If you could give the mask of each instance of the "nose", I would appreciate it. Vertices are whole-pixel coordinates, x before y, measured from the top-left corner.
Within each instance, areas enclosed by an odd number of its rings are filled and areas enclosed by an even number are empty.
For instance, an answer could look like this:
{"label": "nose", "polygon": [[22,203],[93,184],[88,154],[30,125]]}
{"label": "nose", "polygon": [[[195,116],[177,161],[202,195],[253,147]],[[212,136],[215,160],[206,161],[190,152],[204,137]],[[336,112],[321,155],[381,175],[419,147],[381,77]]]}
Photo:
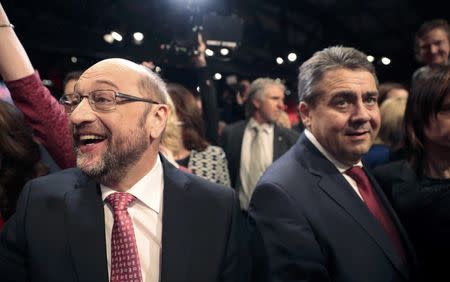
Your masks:
{"label": "nose", "polygon": [[285,106],[284,101],[281,99],[280,99],[277,105],[279,109],[284,110]]}
{"label": "nose", "polygon": [[371,120],[371,116],[370,111],[367,107],[362,100],[355,104],[351,118],[351,121],[355,123],[365,123]]}
{"label": "nose", "polygon": [[79,104],[78,104],[70,115],[69,118],[72,124],[75,125],[79,125],[83,123],[88,123],[94,121],[96,116],[95,115],[88,101],[88,99],[83,98]]}
{"label": "nose", "polygon": [[439,47],[435,44],[431,44],[430,47],[430,51],[433,55],[434,54],[438,53],[439,49]]}

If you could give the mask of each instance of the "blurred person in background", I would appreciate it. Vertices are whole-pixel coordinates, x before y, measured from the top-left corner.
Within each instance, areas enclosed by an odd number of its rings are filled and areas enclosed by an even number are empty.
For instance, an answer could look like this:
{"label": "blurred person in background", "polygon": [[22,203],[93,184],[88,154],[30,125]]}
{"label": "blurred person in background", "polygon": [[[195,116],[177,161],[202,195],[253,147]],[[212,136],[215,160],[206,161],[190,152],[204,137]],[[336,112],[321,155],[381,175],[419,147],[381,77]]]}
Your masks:
{"label": "blurred person in background", "polygon": [[25,183],[29,180],[39,176],[46,175],[49,171],[48,167],[41,161],[41,153],[38,144],[33,140],[32,131],[26,124],[22,113],[12,105],[0,99],[0,231],[2,228],[3,224],[15,211],[17,199]]}
{"label": "blurred person in background", "polygon": [[227,157],[232,186],[238,191],[242,210],[246,211],[252,194],[258,180],[268,166],[288,150],[297,141],[298,133],[294,131],[280,126],[276,123],[284,110],[285,87],[280,81],[269,78],[259,78],[251,83],[246,104],[246,112],[248,116],[247,120],[237,122],[226,126],[223,131],[221,138],[222,146]]}
{"label": "blurred person in background", "polygon": [[378,103],[380,107],[386,99],[398,97],[406,99],[408,96],[408,90],[406,86],[400,83],[394,82],[384,82],[386,83],[381,83],[378,88],[379,92],[379,94]]}
{"label": "blurred person in background", "polygon": [[382,103],[380,107],[381,124],[379,133],[374,143],[368,152],[363,156],[363,160],[371,169],[379,165],[383,164],[403,158],[403,151],[401,145],[402,129],[405,109],[406,107],[406,98],[400,96],[400,97],[389,98]]}
{"label": "blurred person in background", "polygon": [[175,106],[176,115],[178,119],[177,124],[181,129],[181,133],[182,137],[179,141],[179,147],[173,150],[173,156],[179,166],[186,168],[194,174],[201,176],[207,179],[230,187],[230,180],[227,163],[227,159],[223,150],[219,147],[211,145],[205,138],[205,132],[203,120],[194,95],[187,89],[179,84],[173,83],[169,83],[167,87],[168,92]]}
{"label": "blurred person in background", "polygon": [[426,65],[416,70],[413,75],[413,81],[415,80],[416,76],[434,66],[439,65],[449,65],[450,45],[450,26],[446,19],[433,19],[423,23],[416,33],[414,41],[414,49],[416,60],[421,63]]}
{"label": "blurred person in background", "polygon": [[450,250],[450,119],[450,66],[438,66],[423,72],[414,82],[407,102],[404,120],[404,136],[403,144],[407,159],[377,167],[374,173],[393,205],[410,236],[415,247],[419,258],[424,267],[426,281],[439,281],[448,276],[448,256]]}

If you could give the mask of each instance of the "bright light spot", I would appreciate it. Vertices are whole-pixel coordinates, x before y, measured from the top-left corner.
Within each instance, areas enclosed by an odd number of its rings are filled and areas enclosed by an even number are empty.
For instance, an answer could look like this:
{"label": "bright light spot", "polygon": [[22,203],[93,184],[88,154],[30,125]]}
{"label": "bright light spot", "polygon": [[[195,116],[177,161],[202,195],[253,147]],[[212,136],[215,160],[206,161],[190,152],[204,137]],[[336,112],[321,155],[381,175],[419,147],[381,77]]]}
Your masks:
{"label": "bright light spot", "polygon": [[206,49],[205,52],[206,56],[210,56],[209,57],[214,55],[214,52],[210,49]]}
{"label": "bright light spot", "polygon": [[107,43],[112,44],[114,40],[113,36],[110,34],[105,34],[103,37],[103,38]]}
{"label": "bright light spot", "polygon": [[196,88],[197,92],[200,92],[200,86],[197,86]]}
{"label": "bright light spot", "polygon": [[111,37],[112,36],[114,40],[118,41],[122,41],[123,38],[122,35],[115,31],[112,31],[111,33]]}
{"label": "bright light spot", "polygon": [[133,38],[137,41],[142,41],[144,37],[143,33],[139,32],[135,32],[133,35]]}
{"label": "bright light spot", "polygon": [[71,58],[71,62],[73,63],[77,63],[78,60],[77,57],[73,56]]}
{"label": "bright light spot", "polygon": [[392,62],[391,61],[390,59],[386,57],[382,57],[381,60],[381,61],[384,65],[388,65]]}
{"label": "bright light spot", "polygon": [[276,60],[277,64],[279,64],[279,65],[283,64],[284,60],[280,57],[277,57]]}
{"label": "bright light spot", "polygon": [[223,76],[219,73],[215,73],[214,75],[214,79],[216,80],[220,80],[222,77]]}
{"label": "bright light spot", "polygon": [[374,56],[369,55],[368,54],[367,59],[369,62],[374,62],[375,59]]}
{"label": "bright light spot", "polygon": [[221,48],[220,51],[220,53],[224,56],[228,55],[229,53],[229,49],[225,48]]}
{"label": "bright light spot", "polygon": [[287,57],[289,61],[293,62],[297,59],[297,55],[295,53],[291,53],[287,55],[289,56]]}
{"label": "bright light spot", "polygon": [[159,73],[163,70],[158,66],[155,67],[155,72],[158,73]]}

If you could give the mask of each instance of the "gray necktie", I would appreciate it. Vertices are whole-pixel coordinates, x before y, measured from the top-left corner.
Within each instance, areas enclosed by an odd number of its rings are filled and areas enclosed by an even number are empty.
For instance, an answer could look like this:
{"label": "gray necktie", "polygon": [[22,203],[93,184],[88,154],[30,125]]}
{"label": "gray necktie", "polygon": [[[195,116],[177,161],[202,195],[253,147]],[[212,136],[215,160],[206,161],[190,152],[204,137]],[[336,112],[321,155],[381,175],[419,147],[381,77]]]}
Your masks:
{"label": "gray necktie", "polygon": [[249,192],[248,196],[250,196],[258,181],[264,171],[264,165],[262,161],[262,156],[264,152],[263,143],[263,128],[256,126],[252,128],[253,136],[251,143],[250,152],[249,174],[248,177],[248,186]]}

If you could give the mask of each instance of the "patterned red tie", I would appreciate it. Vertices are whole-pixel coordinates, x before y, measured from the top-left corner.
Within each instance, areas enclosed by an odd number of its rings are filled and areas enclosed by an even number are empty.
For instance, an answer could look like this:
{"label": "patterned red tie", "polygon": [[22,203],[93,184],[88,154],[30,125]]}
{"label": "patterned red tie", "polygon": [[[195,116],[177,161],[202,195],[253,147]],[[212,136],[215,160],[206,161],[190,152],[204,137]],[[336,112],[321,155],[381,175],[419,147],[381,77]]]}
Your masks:
{"label": "patterned red tie", "polygon": [[390,238],[394,245],[397,250],[398,254],[403,258],[405,258],[405,254],[401,240],[397,230],[386,210],[375,193],[373,188],[366,174],[362,168],[357,166],[354,166],[351,168],[344,172],[356,181],[358,189],[365,203],[370,211],[378,221],[383,227],[385,231]]}
{"label": "patterned red tie", "polygon": [[142,277],[138,252],[133,226],[130,216],[126,208],[137,199],[132,195],[128,193],[113,193],[106,198],[105,200],[113,209],[114,222],[112,231],[111,246],[111,269],[110,282],[142,282]]}

